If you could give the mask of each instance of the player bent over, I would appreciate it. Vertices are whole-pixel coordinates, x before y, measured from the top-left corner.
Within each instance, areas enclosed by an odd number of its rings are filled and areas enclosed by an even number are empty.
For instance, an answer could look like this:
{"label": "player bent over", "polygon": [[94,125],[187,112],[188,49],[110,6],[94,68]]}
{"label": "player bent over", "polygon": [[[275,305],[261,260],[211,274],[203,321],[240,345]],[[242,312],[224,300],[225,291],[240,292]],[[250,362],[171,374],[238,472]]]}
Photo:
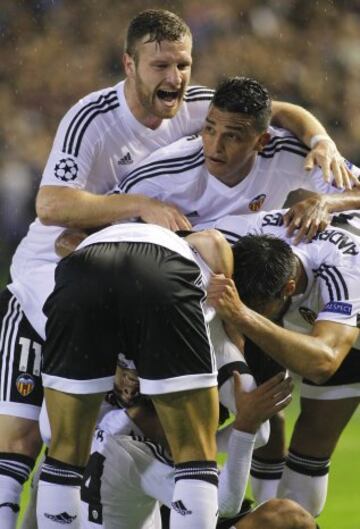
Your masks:
{"label": "player bent over", "polygon": [[[158,529],[167,527],[166,519],[160,519],[159,502],[181,512],[184,518],[189,515],[188,505],[181,501],[173,502],[174,468],[164,446],[149,439],[149,422],[145,423],[147,437],[119,435],[116,431],[114,416],[125,412],[118,410],[104,418],[94,437],[91,457],[84,478],[82,489],[82,503],[84,529]],[[218,523],[217,528],[256,529],[315,529],[315,522],[309,514],[294,502],[287,500],[273,500],[253,511],[241,508],[249,472],[252,453],[255,441],[255,434],[261,423],[289,403],[292,384],[289,379],[284,380],[284,374],[279,374],[258,388],[248,393],[241,390],[241,374],[235,372],[234,377],[235,397],[237,412],[229,437],[226,429],[218,432],[217,441],[221,451],[228,451],[228,460],[220,474],[219,485],[219,510],[221,518]],[[136,424],[135,430],[144,425],[144,417],[138,406],[127,411]],[[152,425],[156,437],[158,432],[156,417],[152,416]]]}
{"label": "player bent over", "polygon": [[[47,457],[40,477],[37,509],[38,529],[48,529],[50,520],[67,524],[71,529],[80,527],[79,507],[80,503],[79,487],[90,450],[91,439],[103,395],[112,388],[119,351],[133,361],[139,374],[141,393],[151,396],[167,438],[175,464],[174,502],[182,501],[192,513],[185,517],[173,508],[169,526],[177,529],[188,527],[215,529],[217,517],[217,475],[215,434],[218,423],[218,399],[216,369],[206,321],[212,311],[205,304],[205,288],[212,271],[230,276],[232,269],[232,252],[224,238],[216,232],[190,235],[187,242],[166,229],[153,225],[123,224],[107,228],[87,238],[74,253],[62,261],[57,268],[55,290],[44,305],[44,312],[48,318],[46,330],[47,339],[44,351],[43,380],[52,436]],[[201,250],[202,257],[191,249],[189,242]]]}
{"label": "player bent over", "polygon": [[[296,500],[315,516],[321,512],[326,499],[330,458],[343,430],[360,402],[359,310],[360,306],[359,269],[360,239],[342,229],[331,227],[314,237],[309,244],[291,245],[284,224],[284,212],[275,211],[251,216],[235,216],[222,219],[211,226],[231,234],[233,239],[240,238],[234,247],[234,278],[237,289],[232,281],[221,277],[215,279],[209,289],[209,301],[213,302],[221,316],[235,325],[240,332],[250,339],[277,362],[304,377],[301,389],[301,411],[292,437],[286,467],[279,486],[278,495]],[[283,317],[289,330],[272,323]]]}

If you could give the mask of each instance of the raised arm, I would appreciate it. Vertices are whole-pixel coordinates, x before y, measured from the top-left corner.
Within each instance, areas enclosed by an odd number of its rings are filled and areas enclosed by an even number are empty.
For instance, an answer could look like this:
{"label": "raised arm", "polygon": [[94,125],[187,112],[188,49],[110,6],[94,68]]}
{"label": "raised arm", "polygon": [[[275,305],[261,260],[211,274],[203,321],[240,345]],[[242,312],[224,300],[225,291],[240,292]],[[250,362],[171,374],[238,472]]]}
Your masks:
{"label": "raised arm", "polygon": [[326,182],[330,181],[332,173],[338,186],[341,187],[349,188],[358,183],[348,169],[334,142],[329,135],[321,123],[309,112],[300,106],[289,103],[274,101],[272,104],[272,124],[280,126],[289,130],[305,143],[311,150],[305,160],[304,165],[305,169],[310,171],[317,165],[321,167]]}
{"label": "raised arm", "polygon": [[208,289],[208,302],[215,307],[220,317],[238,327],[241,332],[252,340],[263,350],[283,366],[316,383],[323,383],[334,374],[358,337],[359,332],[357,328],[342,324],[328,321],[321,321],[315,322],[311,334],[307,335],[282,328],[249,308],[241,301],[233,281],[219,276],[214,276]]}

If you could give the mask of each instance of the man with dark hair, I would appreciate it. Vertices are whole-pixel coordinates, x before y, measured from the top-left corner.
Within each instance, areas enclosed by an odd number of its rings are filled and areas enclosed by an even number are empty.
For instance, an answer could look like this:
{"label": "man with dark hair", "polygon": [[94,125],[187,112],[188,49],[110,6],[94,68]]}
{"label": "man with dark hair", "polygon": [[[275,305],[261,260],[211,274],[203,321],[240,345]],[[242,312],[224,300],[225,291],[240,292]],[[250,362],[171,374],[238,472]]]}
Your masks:
{"label": "man with dark hair", "polygon": [[[330,458],[345,426],[355,411],[360,401],[360,344],[359,335],[360,287],[359,277],[360,263],[360,240],[346,231],[331,227],[314,237],[310,243],[290,246],[284,223],[284,211],[274,211],[251,216],[231,216],[210,224],[225,234],[233,242],[234,264],[233,280],[215,277],[208,290],[209,300],[216,308],[221,317],[235,327],[281,365],[304,377],[301,388],[301,412],[294,430],[284,473],[279,484],[278,496],[294,499],[315,516],[319,515],[325,503],[326,498]],[[274,323],[284,316],[287,329]]]}
{"label": "man with dark hair", "polygon": [[[289,245],[281,239],[268,235],[261,237],[252,234],[240,238],[233,247],[234,263],[234,271],[233,278],[243,302],[259,312],[270,300],[282,302],[282,290],[284,285],[290,277],[296,277],[296,258]],[[290,298],[286,304],[281,304],[278,311],[273,315],[272,319],[280,322],[290,305]],[[254,262],[258,263],[254,269]]]}
{"label": "man with dark hair", "polygon": [[267,89],[256,81],[252,79],[244,77],[232,77],[224,80],[219,84],[212,100],[212,104],[223,111],[235,113],[245,113],[254,118],[254,127],[260,134],[269,126],[271,115],[271,99]]}
{"label": "man with dark hair", "polygon": [[[244,77],[232,77],[224,80],[217,88],[207,114],[201,135],[186,137],[158,150],[132,170],[114,191],[119,193],[144,194],[163,201],[176,204],[194,225],[202,224],[227,215],[253,212],[282,207],[290,191],[301,188],[310,192],[311,196],[293,207],[288,215],[289,233],[298,228],[297,238],[306,237],[311,238],[320,227],[324,227],[331,213],[345,209],[354,209],[360,207],[360,192],[356,189],[344,192],[330,183],[324,182],[320,169],[315,169],[310,175],[304,170],[303,161],[309,149],[287,130],[270,126],[271,110],[271,101],[268,91],[256,80]],[[353,172],[360,174],[359,170],[354,167]]]}
{"label": "man with dark hair", "polygon": [[[58,259],[54,251],[54,241],[64,227],[91,228],[123,219],[139,218],[172,229],[189,228],[189,222],[174,205],[161,203],[146,196],[106,196],[107,192],[127,175],[131,167],[155,150],[185,135],[196,133],[202,126],[213,91],[199,86],[187,87],[190,78],[192,42],[189,27],[176,15],[164,10],[146,10],[135,17],[129,27],[126,52],[122,58],[127,79],[112,87],[103,89],[85,96],[68,111],[60,123],[44,172],[36,202],[37,218],[15,253],[11,267],[11,283],[0,295],[1,337],[0,365],[1,377],[0,410],[0,505],[3,529],[14,529],[19,508],[19,499],[22,485],[29,475],[41,445],[38,427],[38,418],[42,397],[40,370],[45,321],[42,306],[53,285],[54,270]],[[278,104],[275,109],[275,117],[288,123],[293,115],[294,130],[315,147],[308,163],[320,162],[326,173],[333,162],[341,182],[348,177],[337,150],[321,125],[305,111],[293,106]],[[61,466],[61,462],[53,462],[54,472]]]}

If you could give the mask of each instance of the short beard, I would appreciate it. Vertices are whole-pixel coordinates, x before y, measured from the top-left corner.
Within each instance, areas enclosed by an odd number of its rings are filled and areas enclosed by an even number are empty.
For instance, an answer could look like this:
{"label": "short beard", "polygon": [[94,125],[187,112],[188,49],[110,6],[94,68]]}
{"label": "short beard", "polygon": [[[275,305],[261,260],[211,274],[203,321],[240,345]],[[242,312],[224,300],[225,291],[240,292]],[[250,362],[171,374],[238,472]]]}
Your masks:
{"label": "short beard", "polygon": [[185,91],[184,88],[181,88],[181,98],[178,97],[178,103],[173,109],[169,109],[162,112],[157,110],[155,101],[157,88],[153,93],[149,94],[146,90],[145,85],[140,77],[136,74],[135,86],[137,93],[138,98],[142,105],[145,110],[154,116],[161,119],[168,119],[174,117],[178,111],[181,103],[183,99]]}

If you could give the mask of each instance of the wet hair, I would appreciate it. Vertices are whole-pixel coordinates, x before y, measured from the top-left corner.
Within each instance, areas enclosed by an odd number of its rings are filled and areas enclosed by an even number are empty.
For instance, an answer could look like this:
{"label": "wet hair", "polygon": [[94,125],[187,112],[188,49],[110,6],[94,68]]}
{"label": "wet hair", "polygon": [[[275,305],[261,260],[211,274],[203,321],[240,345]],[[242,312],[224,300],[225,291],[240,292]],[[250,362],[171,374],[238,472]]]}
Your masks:
{"label": "wet hair", "polygon": [[164,40],[171,41],[178,41],[185,35],[192,37],[190,28],[179,16],[169,11],[161,9],[148,9],[141,12],[133,18],[128,27],[125,43],[125,52],[136,59],[136,46],[139,41],[146,36],[148,36],[147,42],[155,42],[159,43]]}
{"label": "wet hair", "polygon": [[288,280],[295,277],[296,267],[296,258],[290,246],[284,241],[276,237],[269,235],[258,235],[250,234],[240,238],[238,242],[232,247],[234,259],[234,274],[233,278],[242,301],[247,305],[251,307],[255,305],[262,304],[280,297],[282,289]]}
{"label": "wet hair", "polygon": [[215,92],[212,103],[218,109],[229,112],[247,114],[254,118],[255,129],[259,132],[264,132],[269,125],[271,116],[271,99],[268,90],[255,80],[250,78],[237,76],[224,79],[219,85]]}

